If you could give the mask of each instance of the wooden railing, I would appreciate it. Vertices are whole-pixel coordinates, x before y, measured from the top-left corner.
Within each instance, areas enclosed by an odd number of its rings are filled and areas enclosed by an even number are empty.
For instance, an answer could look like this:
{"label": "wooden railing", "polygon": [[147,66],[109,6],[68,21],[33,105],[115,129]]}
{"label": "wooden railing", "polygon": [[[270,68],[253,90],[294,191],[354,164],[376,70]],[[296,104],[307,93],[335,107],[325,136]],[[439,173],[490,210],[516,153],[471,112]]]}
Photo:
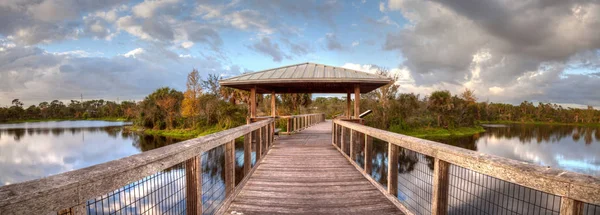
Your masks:
{"label": "wooden railing", "polygon": [[[485,154],[435,142],[407,136],[341,120],[333,120],[332,144],[393,202],[407,214],[559,214],[563,215],[580,214],[600,214],[600,178],[541,166]],[[374,148],[382,149],[384,153],[379,155]],[[376,164],[379,169],[375,170]]]}
{"label": "wooden railing", "polygon": [[273,143],[273,135],[274,119],[268,119],[213,134],[167,146],[139,154],[81,169],[27,182],[0,187],[0,214],[143,214],[147,213],[158,214],[170,213],[207,214],[222,213],[226,206],[239,191]]}
{"label": "wooden railing", "polygon": [[317,123],[322,122],[325,120],[325,115],[321,113],[316,113],[318,114],[307,114],[299,115],[283,116],[279,116],[279,118],[283,120],[279,121],[282,122],[286,125],[284,126],[285,130],[280,133],[285,134],[292,134],[296,132],[300,131],[308,127]]}

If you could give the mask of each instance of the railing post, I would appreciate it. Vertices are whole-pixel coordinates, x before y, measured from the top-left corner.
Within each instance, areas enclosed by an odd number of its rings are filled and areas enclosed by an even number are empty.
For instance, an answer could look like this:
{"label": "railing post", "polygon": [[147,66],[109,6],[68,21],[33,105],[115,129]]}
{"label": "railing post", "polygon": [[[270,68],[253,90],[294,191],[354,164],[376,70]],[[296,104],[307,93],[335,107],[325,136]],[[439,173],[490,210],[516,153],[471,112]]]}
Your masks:
{"label": "railing post", "polygon": [[345,142],[346,140],[345,135],[345,130],[346,130],[343,126],[339,126],[341,127],[341,137],[340,148],[343,154],[344,152],[345,154]]}
{"label": "railing post", "polygon": [[388,189],[388,193],[389,193],[394,196],[397,196],[398,174],[398,146],[395,145],[391,143],[388,143],[388,171],[387,175],[388,179],[387,181],[388,183],[387,187]]}
{"label": "railing post", "polygon": [[367,174],[371,174],[372,168],[372,153],[373,138],[365,134],[365,139],[364,160],[364,169]]}
{"label": "railing post", "polygon": [[561,197],[560,214],[561,215],[582,215],[583,213],[583,203],[579,201],[565,197]]}
{"label": "railing post", "polygon": [[[258,129],[254,131],[252,131],[256,133],[256,135],[253,135],[254,139],[256,143],[256,162],[258,162],[262,156],[262,128],[260,128]],[[255,136],[257,137],[254,137]]]}
{"label": "railing post", "polygon": [[186,177],[186,191],[185,189],[187,199],[186,200],[186,210],[187,214],[202,214],[202,177],[201,160],[199,156],[195,156],[185,161]]}
{"label": "railing post", "polygon": [[287,129],[288,135],[291,131],[291,118],[287,118]]}
{"label": "railing post", "polygon": [[448,204],[448,197],[449,175],[449,166],[450,164],[438,158],[435,158],[433,177],[433,182],[432,205],[432,215],[446,215],[448,211],[447,212]]}
{"label": "railing post", "polygon": [[356,159],[356,146],[355,141],[357,137],[355,131],[351,129],[350,130],[350,142],[349,144],[350,152],[349,154],[352,161],[355,161]]}
{"label": "railing post", "polygon": [[225,149],[225,184],[226,196],[230,196],[232,194],[235,187],[235,140],[233,140],[225,144],[226,151]]}
{"label": "railing post", "polygon": [[251,169],[252,161],[251,152],[252,154],[252,132],[250,132],[244,136],[244,174],[245,176],[248,175]]}
{"label": "railing post", "polygon": [[332,144],[335,145],[336,145],[337,133],[336,124],[334,123],[332,123]]}

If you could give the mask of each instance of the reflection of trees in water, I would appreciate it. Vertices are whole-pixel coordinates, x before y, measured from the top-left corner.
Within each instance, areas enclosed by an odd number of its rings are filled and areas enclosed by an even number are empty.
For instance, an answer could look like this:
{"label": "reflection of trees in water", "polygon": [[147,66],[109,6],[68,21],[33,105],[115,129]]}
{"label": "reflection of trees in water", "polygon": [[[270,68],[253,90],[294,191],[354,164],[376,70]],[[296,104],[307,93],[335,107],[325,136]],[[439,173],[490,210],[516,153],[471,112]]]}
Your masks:
{"label": "reflection of trees in water", "polygon": [[383,187],[387,187],[387,165],[388,161],[387,157],[388,155],[387,151],[388,147],[388,143],[379,139],[373,138],[372,151],[372,164],[371,177],[375,180],[379,182]]}
{"label": "reflection of trees in water", "polygon": [[497,139],[509,139],[516,138],[523,144],[537,143],[539,144],[543,142],[552,143],[558,142],[565,138],[569,138],[576,142],[582,139],[586,144],[590,144],[596,141],[600,141],[600,128],[576,126],[554,125],[543,125],[521,124],[513,124],[506,127],[487,127],[485,133],[473,135],[474,136],[445,138],[441,139],[431,138],[425,138],[435,141],[471,150],[477,151],[476,141],[481,137],[493,137]]}
{"label": "reflection of trees in water", "polygon": [[[137,148],[141,150],[143,152],[162,147],[176,143],[182,141],[181,139],[174,138],[162,136],[148,135],[141,135],[123,134],[133,138],[133,141],[132,145]],[[122,133],[126,133],[128,132],[124,132]]]}
{"label": "reflection of trees in water", "polygon": [[[38,135],[52,135],[58,138],[68,132],[72,135],[76,135],[80,133],[85,132],[92,133],[103,132],[114,138],[118,138],[121,133],[123,133],[123,126],[109,126],[107,127],[100,127],[78,128],[22,128],[6,129],[0,130],[0,134],[5,134],[13,137],[15,141],[19,142],[25,135],[31,136]],[[129,134],[126,135],[129,137]]]}
{"label": "reflection of trees in water", "polygon": [[398,155],[398,172],[401,173],[408,173],[413,171],[415,166],[415,165],[418,161],[417,153],[413,151],[402,148],[400,148]]}

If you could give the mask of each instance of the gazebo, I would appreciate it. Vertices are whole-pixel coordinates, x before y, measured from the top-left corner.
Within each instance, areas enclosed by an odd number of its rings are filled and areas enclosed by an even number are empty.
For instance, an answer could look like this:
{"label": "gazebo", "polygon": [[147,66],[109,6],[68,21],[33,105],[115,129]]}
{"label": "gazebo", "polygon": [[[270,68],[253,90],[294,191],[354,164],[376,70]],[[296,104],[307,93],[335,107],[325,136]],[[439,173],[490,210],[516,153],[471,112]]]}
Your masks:
{"label": "gazebo", "polygon": [[[347,94],[347,104],[346,117],[351,118],[358,118],[360,113],[360,94],[370,92],[393,81],[393,80],[387,77],[355,70],[332,66],[307,62],[303,63],[265,70],[241,75],[221,80],[219,85],[227,87],[249,91],[251,95],[250,114],[252,119],[256,117],[256,94],[271,94],[271,116],[276,118],[275,94],[296,93],[343,93]],[[355,94],[354,111],[354,115],[351,117],[351,93]]]}

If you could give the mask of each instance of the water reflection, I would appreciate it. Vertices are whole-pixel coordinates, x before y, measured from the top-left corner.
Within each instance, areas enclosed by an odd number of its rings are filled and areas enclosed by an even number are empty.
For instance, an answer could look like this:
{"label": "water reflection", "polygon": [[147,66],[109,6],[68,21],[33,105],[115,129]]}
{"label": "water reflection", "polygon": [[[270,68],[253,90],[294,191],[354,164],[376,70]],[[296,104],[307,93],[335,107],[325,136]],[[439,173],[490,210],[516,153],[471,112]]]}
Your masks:
{"label": "water reflection", "polygon": [[55,174],[82,168],[124,157],[171,144],[182,140],[171,138],[139,135],[134,133],[126,132],[122,127],[128,123],[118,122],[88,121],[64,121],[58,122],[23,123],[19,124],[0,124],[0,174],[0,186],[39,178]]}
{"label": "water reflection", "polygon": [[541,125],[534,125],[512,124],[514,125],[486,127],[486,132],[476,135],[466,137],[439,139],[432,139],[436,141],[472,150],[503,157],[537,164],[591,175],[600,176],[600,128],[573,126]]}

